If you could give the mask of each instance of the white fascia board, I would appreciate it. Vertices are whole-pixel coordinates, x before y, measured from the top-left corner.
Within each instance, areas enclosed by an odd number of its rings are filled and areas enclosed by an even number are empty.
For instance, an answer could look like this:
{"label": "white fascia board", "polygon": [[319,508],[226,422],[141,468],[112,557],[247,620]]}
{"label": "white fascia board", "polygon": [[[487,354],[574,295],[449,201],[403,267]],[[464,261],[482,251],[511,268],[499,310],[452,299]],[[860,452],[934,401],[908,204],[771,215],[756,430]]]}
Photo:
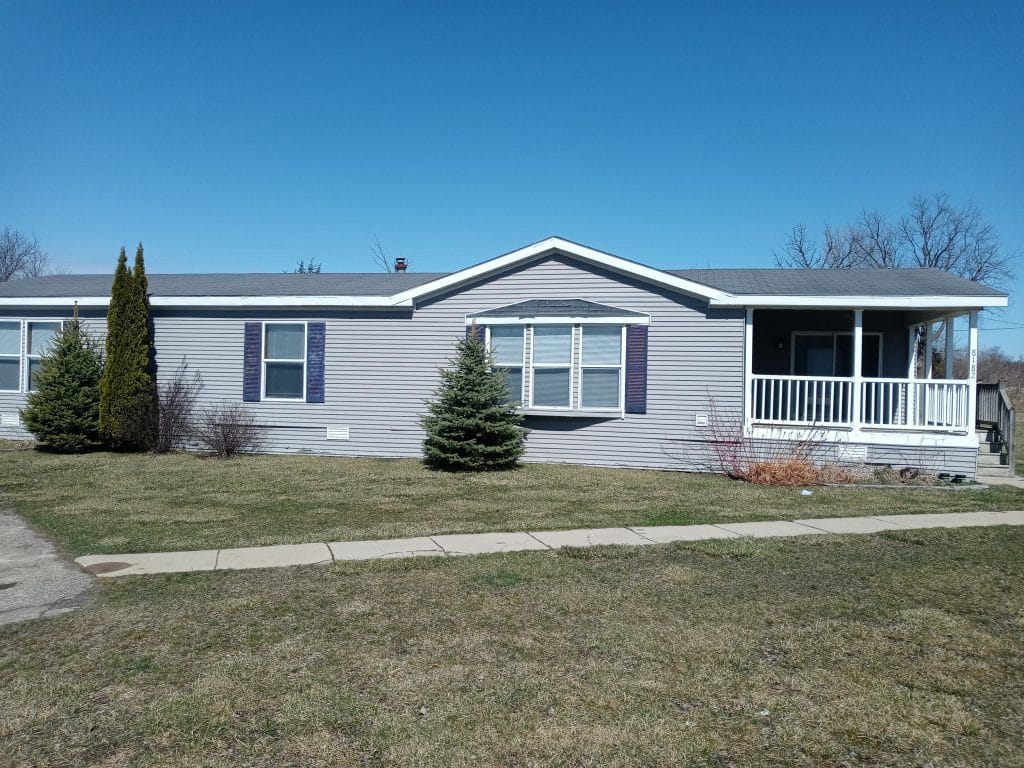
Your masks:
{"label": "white fascia board", "polygon": [[70,307],[77,303],[81,307],[106,307],[109,303],[109,297],[81,297],[69,296],[67,297],[0,297],[0,306],[35,307]]}
{"label": "white fascia board", "polygon": [[[412,307],[412,301],[396,302],[390,297],[380,296],[151,296],[149,302],[152,307],[181,308],[201,307],[210,308],[283,307],[379,308]],[[109,297],[69,297],[0,297],[0,306],[37,307],[69,307],[76,303],[81,307],[108,307]]]}
{"label": "white fascia board", "polygon": [[577,325],[650,325],[651,321],[649,316],[635,317],[628,316],[588,317],[562,316],[558,317],[552,316],[497,317],[493,318],[466,316],[466,326],[475,323],[485,326],[508,325]]}
{"label": "white fascia board", "polygon": [[411,307],[413,302],[395,302],[392,297],[376,296],[299,296],[154,296],[150,297],[150,305],[156,307],[207,307],[214,308],[281,307],[380,308]]}
{"label": "white fascia board", "polygon": [[656,269],[556,237],[552,237],[402,292],[390,297],[397,302],[413,301],[510,268],[519,264],[555,251],[604,267],[616,272],[674,289],[687,294],[710,300],[731,298],[729,294],[699,283],[687,280]]}
{"label": "white fascia board", "polygon": [[1008,307],[1008,296],[981,297],[977,296],[819,296],[741,295],[718,299],[710,299],[709,305],[719,307],[773,308],[820,308],[843,309],[872,308],[899,309],[980,309],[988,307]]}

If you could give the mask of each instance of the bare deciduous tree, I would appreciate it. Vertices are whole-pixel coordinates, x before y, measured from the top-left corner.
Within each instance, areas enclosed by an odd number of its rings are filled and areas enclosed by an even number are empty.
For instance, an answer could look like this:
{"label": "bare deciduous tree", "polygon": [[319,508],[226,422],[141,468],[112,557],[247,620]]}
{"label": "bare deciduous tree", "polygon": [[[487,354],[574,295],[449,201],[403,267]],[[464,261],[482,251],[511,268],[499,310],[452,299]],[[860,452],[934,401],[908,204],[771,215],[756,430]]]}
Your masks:
{"label": "bare deciduous tree", "polygon": [[[395,263],[387,257],[385,250],[379,238],[375,236],[375,240],[370,249],[375,264],[385,272],[396,272]],[[407,269],[412,263],[408,260],[404,260],[404,268]]]}
{"label": "bare deciduous tree", "polygon": [[25,277],[38,277],[49,273],[49,257],[42,249],[36,237],[27,235],[17,230],[5,226],[0,232],[0,282]]}
{"label": "bare deciduous tree", "polygon": [[1010,280],[1018,255],[1003,251],[994,228],[973,203],[957,207],[944,192],[930,196],[917,195],[910,203],[910,212],[894,223],[879,211],[863,211],[853,224],[839,228],[829,224],[824,227],[821,247],[809,236],[804,223],[794,226],[781,250],[772,252],[778,266],[793,268],[913,267],[941,269],[973,281],[1001,285]]}

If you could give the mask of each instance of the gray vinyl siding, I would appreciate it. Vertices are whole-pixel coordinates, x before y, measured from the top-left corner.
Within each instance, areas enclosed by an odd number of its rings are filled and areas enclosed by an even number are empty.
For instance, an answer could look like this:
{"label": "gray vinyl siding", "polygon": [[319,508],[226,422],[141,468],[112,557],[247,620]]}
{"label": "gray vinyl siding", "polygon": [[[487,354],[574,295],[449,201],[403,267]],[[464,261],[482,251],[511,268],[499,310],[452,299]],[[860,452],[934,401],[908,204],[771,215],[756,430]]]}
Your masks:
{"label": "gray vinyl siding", "polygon": [[[72,319],[73,307],[64,308],[58,307],[37,310],[6,308],[0,309],[0,320],[55,321],[64,321]],[[25,406],[26,392],[0,392],[0,416],[17,416]],[[106,321],[105,314],[83,310],[80,315],[83,327],[101,342],[106,333]],[[0,439],[31,440],[31,435],[21,426],[6,426],[2,423],[5,419],[0,419]],[[25,373],[23,367],[20,374],[23,381]],[[24,349],[25,343],[24,333],[21,342]]]}
{"label": "gray vinyl siding", "polygon": [[[744,310],[709,308],[705,301],[666,291],[607,270],[556,257],[539,260],[446,294],[421,301],[415,309],[350,311],[306,310],[152,310],[158,382],[166,382],[183,361],[203,378],[200,408],[222,401],[241,402],[245,322],[281,320],[325,322],[325,403],[281,402],[245,403],[261,426],[263,452],[389,457],[420,457],[423,434],[419,421],[438,384],[438,371],[453,355],[455,342],[465,335],[466,315],[531,299],[580,299],[649,315],[647,414],[628,414],[621,418],[527,416],[526,461],[683,470],[717,470],[707,444],[712,431],[696,425],[698,416],[738,417],[742,414]],[[865,448],[869,463],[917,466],[975,476],[977,455],[969,449],[893,448],[873,443]],[[886,368],[897,369],[907,341],[897,313],[865,313],[867,330],[883,325],[894,341],[885,343]],[[755,351],[773,348],[768,323],[760,325],[755,314]],[[0,413],[17,412],[24,404],[24,395],[0,395]],[[846,323],[837,313],[813,313],[811,328],[823,329],[822,323]],[[4,318],[62,317],[52,310],[33,314],[5,312]],[[100,334],[105,328],[101,315],[85,315],[88,328]],[[327,428],[349,429],[349,440],[327,440]],[[0,430],[0,437],[26,437],[20,430]],[[529,375],[525,375],[524,401],[530,402]],[[578,333],[573,344],[573,357],[580,355]],[[573,396],[578,399],[579,380],[573,376]],[[527,333],[525,366],[530,359]],[[787,350],[784,372],[789,372]]]}
{"label": "gray vinyl siding", "polygon": [[[601,269],[584,267],[555,258],[534,263],[449,294],[424,301],[413,311],[234,313],[226,311],[153,313],[159,380],[165,380],[183,359],[203,376],[202,405],[221,400],[241,400],[244,322],[285,318],[326,322],[325,404],[265,402],[247,404],[265,430],[264,451],[396,457],[420,457],[423,434],[419,421],[438,383],[438,369],[452,357],[455,342],[464,335],[466,314],[530,299],[579,298],[651,315],[648,373],[648,414],[611,419],[587,419],[564,417],[528,417],[527,460],[692,470],[671,456],[671,444],[681,436],[698,437],[694,416],[708,412],[710,393],[722,407],[739,410],[742,396],[743,312],[711,310],[703,302],[662,291]],[[348,441],[326,440],[328,426],[350,429]]]}

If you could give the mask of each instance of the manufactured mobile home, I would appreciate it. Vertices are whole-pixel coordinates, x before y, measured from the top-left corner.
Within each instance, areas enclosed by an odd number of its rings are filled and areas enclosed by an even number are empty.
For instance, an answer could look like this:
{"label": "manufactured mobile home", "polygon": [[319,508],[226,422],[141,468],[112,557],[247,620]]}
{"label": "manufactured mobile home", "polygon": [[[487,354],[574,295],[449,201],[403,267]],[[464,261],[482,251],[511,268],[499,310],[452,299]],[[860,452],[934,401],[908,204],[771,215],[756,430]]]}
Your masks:
{"label": "manufactured mobile home", "polygon": [[[528,461],[685,470],[710,469],[723,422],[743,439],[777,447],[812,440],[827,460],[901,466],[975,477],[979,454],[978,425],[991,432],[998,427],[979,421],[976,367],[980,311],[1008,305],[1005,293],[935,270],[659,269],[554,237],[452,273],[300,274],[153,274],[149,279],[157,378],[164,381],[183,362],[203,377],[202,401],[244,402],[261,426],[263,449],[269,452],[417,458],[423,437],[419,420],[460,335],[477,332],[488,345],[526,419]],[[109,275],[62,275],[0,283],[0,438],[25,438],[19,414],[52,334],[75,310],[94,333],[103,335],[111,282]],[[966,375],[954,376],[954,330],[967,342]],[[994,435],[989,449],[999,452],[1003,436]]]}

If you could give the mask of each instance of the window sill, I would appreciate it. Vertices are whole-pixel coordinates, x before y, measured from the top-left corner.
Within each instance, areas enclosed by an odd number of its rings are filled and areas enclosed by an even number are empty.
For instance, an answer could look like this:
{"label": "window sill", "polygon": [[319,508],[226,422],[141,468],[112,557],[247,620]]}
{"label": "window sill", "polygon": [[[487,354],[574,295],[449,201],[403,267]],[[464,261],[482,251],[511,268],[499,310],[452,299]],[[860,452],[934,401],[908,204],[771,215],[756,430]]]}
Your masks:
{"label": "window sill", "polygon": [[575,409],[537,408],[520,408],[516,410],[522,416],[537,416],[563,418],[602,419],[619,419],[624,417],[623,411],[619,409],[585,409],[581,410]]}

